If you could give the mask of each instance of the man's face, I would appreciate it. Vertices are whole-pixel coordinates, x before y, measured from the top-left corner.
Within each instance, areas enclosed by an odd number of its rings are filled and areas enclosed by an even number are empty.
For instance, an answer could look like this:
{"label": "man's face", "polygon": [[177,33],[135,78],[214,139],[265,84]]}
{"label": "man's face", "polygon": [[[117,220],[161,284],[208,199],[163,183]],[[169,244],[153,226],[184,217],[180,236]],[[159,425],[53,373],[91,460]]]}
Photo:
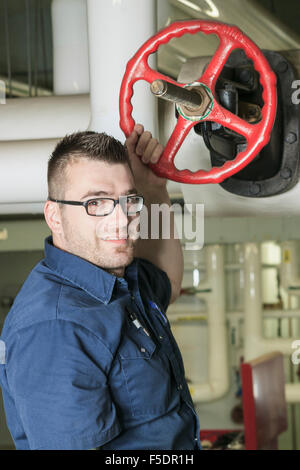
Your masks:
{"label": "man's face", "polygon": [[[62,225],[63,233],[61,237],[62,248],[71,253],[76,255],[117,275],[123,275],[124,269],[132,260],[139,216],[127,216],[123,211],[119,203],[110,215],[102,216],[89,216],[83,206],[64,205],[62,209]],[[89,160],[85,158],[68,165],[66,171],[66,181],[65,200],[84,201],[99,197],[106,197],[117,199],[121,196],[136,194],[133,177],[130,168],[125,164],[110,164],[105,162]]]}

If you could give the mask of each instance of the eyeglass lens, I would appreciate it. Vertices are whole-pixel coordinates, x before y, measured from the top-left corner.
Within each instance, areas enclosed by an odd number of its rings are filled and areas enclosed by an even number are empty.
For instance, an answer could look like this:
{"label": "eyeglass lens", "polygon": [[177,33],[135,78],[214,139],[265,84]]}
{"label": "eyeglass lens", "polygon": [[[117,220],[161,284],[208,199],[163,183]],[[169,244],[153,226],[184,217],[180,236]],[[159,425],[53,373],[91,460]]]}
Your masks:
{"label": "eyeglass lens", "polygon": [[[95,198],[97,199],[90,200],[87,206],[88,211],[89,215],[100,216],[107,215],[113,212],[115,205],[113,199],[101,198]],[[121,196],[119,199],[122,208],[126,215],[135,215],[141,211],[143,206],[143,198],[139,196]]]}

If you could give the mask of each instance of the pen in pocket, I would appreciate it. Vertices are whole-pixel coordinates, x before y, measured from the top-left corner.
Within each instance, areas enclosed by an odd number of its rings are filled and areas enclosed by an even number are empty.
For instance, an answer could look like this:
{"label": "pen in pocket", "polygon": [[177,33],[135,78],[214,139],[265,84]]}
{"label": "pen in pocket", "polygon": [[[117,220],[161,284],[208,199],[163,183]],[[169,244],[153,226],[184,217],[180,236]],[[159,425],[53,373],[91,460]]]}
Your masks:
{"label": "pen in pocket", "polygon": [[159,312],[160,316],[163,320],[163,321],[166,325],[168,322],[168,321],[166,317],[162,312],[155,302],[151,301],[149,301],[149,305],[154,309]]}
{"label": "pen in pocket", "polygon": [[142,328],[146,335],[150,337],[150,335],[148,331],[146,329],[140,322],[136,316],[134,312],[128,309],[127,309],[129,317],[132,322],[137,329],[138,329]]}

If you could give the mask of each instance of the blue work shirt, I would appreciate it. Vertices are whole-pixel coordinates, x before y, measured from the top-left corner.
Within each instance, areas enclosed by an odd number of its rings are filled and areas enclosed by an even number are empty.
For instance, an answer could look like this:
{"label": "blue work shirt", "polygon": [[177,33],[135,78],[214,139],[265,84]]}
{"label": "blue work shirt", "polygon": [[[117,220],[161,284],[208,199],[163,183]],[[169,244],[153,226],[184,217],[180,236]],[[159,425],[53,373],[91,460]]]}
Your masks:
{"label": "blue work shirt", "polygon": [[0,364],[0,379],[8,427],[17,449],[88,449],[98,447],[105,449],[164,449],[179,450],[200,448],[198,420],[185,379],[182,359],[165,314],[170,299],[171,287],[167,275],[151,263],[143,259],[136,259],[126,268],[124,278],[118,278],[86,260],[55,247],[49,236],[45,241],[45,257],[32,270],[19,292],[6,318],[1,337],[6,347],[5,364]]}

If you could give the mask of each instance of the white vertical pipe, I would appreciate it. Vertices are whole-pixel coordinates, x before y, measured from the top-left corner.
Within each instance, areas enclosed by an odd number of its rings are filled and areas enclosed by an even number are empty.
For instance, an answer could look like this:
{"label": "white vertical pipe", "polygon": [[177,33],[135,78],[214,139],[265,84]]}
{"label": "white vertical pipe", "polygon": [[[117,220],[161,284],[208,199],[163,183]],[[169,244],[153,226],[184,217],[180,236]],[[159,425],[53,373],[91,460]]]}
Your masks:
{"label": "white vertical pipe", "polygon": [[209,380],[215,390],[218,391],[218,397],[223,396],[228,389],[229,385],[229,380],[227,344],[227,335],[225,315],[225,304],[224,259],[224,250],[222,246],[218,245],[208,246],[208,264],[207,266],[212,292],[208,299],[209,311],[209,317],[208,321],[209,329]]}
{"label": "white vertical pipe", "polygon": [[[190,386],[191,395],[194,402],[207,401],[213,401],[221,398],[229,390],[229,372],[227,342],[227,332],[225,318],[225,295],[224,272],[224,260],[223,247],[218,245],[211,245],[206,248],[207,270],[207,286],[211,288],[211,292],[202,296],[207,301],[208,319],[208,333],[209,337],[208,356],[208,382],[196,384],[192,383]],[[201,284],[200,288],[204,288],[204,284]]]}
{"label": "white vertical pipe", "polygon": [[261,275],[260,252],[259,245],[255,243],[245,243],[245,294],[244,299],[245,305],[244,336],[245,360],[249,361],[263,354],[278,350],[287,355],[291,355],[293,351],[292,346],[293,338],[277,338],[267,339],[263,338],[262,317]]}
{"label": "white vertical pipe", "polygon": [[[90,69],[91,120],[88,128],[99,132],[103,131],[124,141],[124,135],[119,126],[119,95],[121,83],[126,68],[126,64],[144,42],[156,32],[156,0],[87,0],[88,14],[89,59]],[[140,122],[157,137],[157,104],[149,89],[149,84],[138,82],[134,88],[133,105],[133,117],[136,122]],[[154,63],[149,63],[152,67]]]}
{"label": "white vertical pipe", "polygon": [[244,357],[245,361],[251,360],[255,357],[259,356],[259,339],[261,338],[262,326],[261,322],[262,318],[261,280],[260,259],[260,252],[259,245],[255,243],[245,244],[245,290],[244,294],[245,306],[244,337]]}
{"label": "white vertical pipe", "polygon": [[88,44],[87,23],[86,0],[52,0],[52,20],[53,42],[53,68],[54,92],[57,95],[70,94],[83,94],[89,92]]}
{"label": "white vertical pipe", "polygon": [[[234,307],[238,310],[243,310],[243,303],[245,283],[244,274],[244,269],[241,269],[237,271],[236,277],[236,284],[235,282],[237,297],[237,305]],[[241,268],[243,267],[244,263],[244,248],[242,244],[238,244],[236,245],[235,246],[235,250],[237,258],[237,263],[241,265]]]}

